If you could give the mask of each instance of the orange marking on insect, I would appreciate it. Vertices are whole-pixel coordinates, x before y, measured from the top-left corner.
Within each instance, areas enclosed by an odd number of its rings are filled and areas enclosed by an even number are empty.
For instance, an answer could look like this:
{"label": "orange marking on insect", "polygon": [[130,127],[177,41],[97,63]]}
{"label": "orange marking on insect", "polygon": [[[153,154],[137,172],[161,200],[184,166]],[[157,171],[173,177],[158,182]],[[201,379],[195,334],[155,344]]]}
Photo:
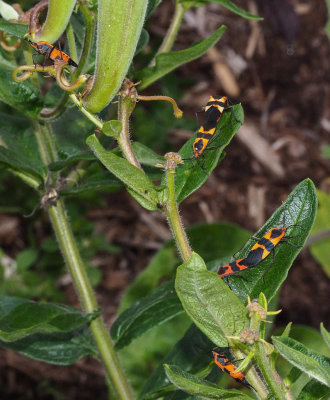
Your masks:
{"label": "orange marking on insect", "polygon": [[217,351],[213,351],[214,361],[217,366],[224,372],[228,374],[234,379],[239,382],[247,386],[251,387],[246,380],[244,375],[241,371],[235,372],[238,368],[226,357],[224,353],[218,353]]}
{"label": "orange marking on insect", "polygon": [[68,63],[68,64],[76,67],[78,66],[67,54],[60,50],[54,47],[53,45],[46,41],[35,42],[29,41],[30,45],[35,49],[37,53],[41,54],[50,59],[53,61],[58,60],[63,60]]}
{"label": "orange marking on insect", "polygon": [[201,156],[208,144],[216,130],[217,125],[223,113],[226,108],[228,102],[227,97],[215,98],[217,97],[210,96],[207,104],[204,109],[205,111],[205,118],[202,124],[199,129],[195,140],[193,144],[194,157],[197,158]]}

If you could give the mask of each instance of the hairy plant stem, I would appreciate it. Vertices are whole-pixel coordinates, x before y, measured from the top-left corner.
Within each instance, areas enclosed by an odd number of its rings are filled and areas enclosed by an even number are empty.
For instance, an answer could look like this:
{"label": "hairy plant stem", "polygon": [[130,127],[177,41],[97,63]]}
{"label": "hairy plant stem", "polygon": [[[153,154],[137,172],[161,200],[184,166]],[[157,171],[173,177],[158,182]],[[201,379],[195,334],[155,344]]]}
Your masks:
{"label": "hairy plant stem", "polygon": [[66,30],[66,34],[69,47],[70,51],[70,56],[73,60],[77,62],[78,58],[77,48],[76,45],[75,41],[74,32],[71,23],[68,23]]}
{"label": "hairy plant stem", "polygon": [[191,249],[189,245],[187,237],[182,224],[177,205],[175,193],[175,170],[171,169],[166,169],[166,177],[167,185],[169,192],[169,197],[166,208],[166,213],[168,220],[170,226],[175,240],[180,253],[183,260],[186,261],[190,258],[191,254]]}
{"label": "hairy plant stem", "polygon": [[156,62],[156,57],[157,55],[162,53],[169,52],[171,49],[176,38],[178,32],[185,12],[187,8],[182,5],[181,3],[177,2],[175,8],[174,14],[171,23],[167,32],[160,47],[159,48],[155,56],[152,60],[150,64],[150,66],[154,66]]}
{"label": "hairy plant stem", "polygon": [[262,343],[261,342],[257,342],[253,345],[252,350],[254,353],[255,360],[266,382],[268,387],[272,394],[274,399],[279,400],[287,400],[288,398],[283,392],[280,386],[280,384],[275,377],[271,368],[268,360]]}
{"label": "hairy plant stem", "polygon": [[18,177],[24,182],[28,185],[32,187],[33,189],[38,190],[40,185],[40,182],[34,177],[25,172],[23,173],[24,172],[13,170],[15,169],[8,168],[8,172],[9,171],[14,175]]}
{"label": "hairy plant stem", "polygon": [[[89,280],[74,237],[69,222],[65,208],[64,201],[60,198],[56,203],[49,206],[48,211],[52,225],[65,261],[73,281],[84,312],[90,313],[96,310],[98,306],[94,293]],[[98,317],[90,323],[90,328],[104,364],[110,379],[119,399],[126,400],[130,400],[134,399],[131,389],[127,381],[114,348],[112,342],[101,317]],[[50,161],[54,161],[58,158],[51,130],[47,126],[43,128],[37,123],[35,123],[35,130],[41,156],[43,162],[46,166]]]}
{"label": "hairy plant stem", "polygon": [[102,130],[103,125],[102,121],[98,119],[95,115],[88,111],[86,109],[82,104],[75,94],[73,94],[69,95],[70,98],[73,102],[86,117],[92,122],[100,129]]}
{"label": "hairy plant stem", "polygon": [[118,108],[119,114],[119,119],[122,124],[122,129],[120,134],[117,140],[122,152],[124,156],[130,163],[138,168],[143,171],[142,167],[136,157],[131,145],[129,129],[129,119],[135,105],[135,100],[127,96],[119,95],[119,104]]}
{"label": "hairy plant stem", "polygon": [[[271,367],[268,359],[266,355],[263,343],[257,340],[252,346],[251,350],[254,354],[255,360],[270,391],[274,399],[279,400],[287,400],[291,397],[286,396],[283,392],[281,385],[282,382],[278,380],[279,376],[275,376]],[[261,316],[256,312],[254,312],[249,315],[251,316],[250,327],[251,330],[255,330],[259,332],[260,328]],[[260,385],[258,382],[254,388],[258,389]],[[248,380],[250,378],[247,374]],[[266,398],[265,396],[261,398]]]}

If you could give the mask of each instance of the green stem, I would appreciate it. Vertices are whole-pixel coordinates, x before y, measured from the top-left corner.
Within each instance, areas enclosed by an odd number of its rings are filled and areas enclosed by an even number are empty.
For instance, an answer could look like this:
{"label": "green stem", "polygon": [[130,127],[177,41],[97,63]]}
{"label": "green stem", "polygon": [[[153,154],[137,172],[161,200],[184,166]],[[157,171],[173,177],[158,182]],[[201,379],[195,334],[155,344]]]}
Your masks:
{"label": "green stem", "polygon": [[[88,313],[92,312],[98,309],[98,305],[77,246],[68,219],[63,200],[59,199],[55,205],[51,205],[48,209],[51,222],[61,250],[67,266],[69,270],[84,311]],[[134,398],[129,385],[120,364],[112,342],[100,316],[91,322],[90,328],[104,364],[108,373],[112,384],[118,396],[118,399],[127,400],[131,400]],[[50,129],[43,129],[43,135],[40,135],[41,129],[36,123],[36,134],[42,158],[44,162],[54,159],[56,152]]]}
{"label": "green stem", "polygon": [[262,373],[263,378],[264,378],[267,384],[269,389],[273,395],[276,400],[287,400],[288,398],[283,392],[280,386],[281,381],[279,383],[274,375],[266,355],[262,343],[258,341],[253,345],[252,350],[255,355],[255,360],[258,367]]}
{"label": "green stem", "polygon": [[103,125],[102,121],[98,119],[95,115],[88,111],[86,109],[79,100],[75,94],[72,94],[69,96],[73,102],[86,117],[95,124],[98,128],[102,130]]}
{"label": "green stem", "polygon": [[[42,125],[34,121],[34,130],[38,145],[39,151],[43,163],[46,167],[52,162],[57,161],[57,154],[55,142],[54,137],[52,134],[51,129],[49,125]],[[52,173],[47,177],[48,183],[55,184],[57,173]]]}
{"label": "green stem", "polygon": [[74,32],[71,24],[70,22],[67,26],[66,30],[66,34],[69,47],[70,51],[70,57],[75,61],[79,60],[78,59],[77,49],[74,36]]}
{"label": "green stem", "polygon": [[169,199],[167,203],[166,212],[167,218],[168,216],[168,221],[174,236],[177,245],[183,260],[186,261],[190,258],[191,254],[191,249],[181,221],[181,219],[178,210],[175,193],[175,170],[171,169],[166,169],[166,175],[167,185],[169,192]]}
{"label": "green stem", "polygon": [[142,167],[136,157],[131,145],[129,127],[129,119],[132,111],[135,105],[135,100],[133,100],[127,96],[119,96],[119,119],[122,124],[122,129],[120,134],[117,140],[122,152],[124,156],[130,163],[138,168],[143,171]]}
{"label": "green stem", "polygon": [[173,45],[180,27],[183,17],[184,14],[187,8],[182,5],[182,4],[177,2],[172,20],[168,30],[164,38],[162,43],[157,52],[157,53],[153,59],[150,64],[150,66],[154,66],[156,62],[155,60],[157,55],[162,53],[169,52],[171,49]]}
{"label": "green stem", "polygon": [[8,171],[9,171],[14,175],[18,177],[24,182],[31,187],[36,190],[39,190],[40,185],[40,181],[39,181],[34,177],[31,175],[29,175],[25,172],[17,171],[13,169],[9,168],[8,167]]}

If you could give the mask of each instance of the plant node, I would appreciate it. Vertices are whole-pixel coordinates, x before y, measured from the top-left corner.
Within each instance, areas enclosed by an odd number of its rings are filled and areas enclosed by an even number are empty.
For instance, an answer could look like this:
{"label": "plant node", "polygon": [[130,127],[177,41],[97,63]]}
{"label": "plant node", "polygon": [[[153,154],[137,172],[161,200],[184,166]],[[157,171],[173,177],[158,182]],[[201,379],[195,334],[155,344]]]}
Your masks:
{"label": "plant node", "polygon": [[243,329],[240,334],[239,339],[242,343],[246,343],[250,345],[251,345],[257,341],[259,340],[259,334],[257,330],[251,329]]}

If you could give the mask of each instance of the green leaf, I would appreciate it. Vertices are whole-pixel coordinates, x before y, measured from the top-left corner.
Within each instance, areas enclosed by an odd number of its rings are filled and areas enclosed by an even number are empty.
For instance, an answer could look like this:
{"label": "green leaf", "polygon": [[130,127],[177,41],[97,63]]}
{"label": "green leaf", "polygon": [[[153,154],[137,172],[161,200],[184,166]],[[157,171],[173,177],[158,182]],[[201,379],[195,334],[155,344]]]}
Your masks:
{"label": "green leaf", "polygon": [[206,267],[202,258],[198,254],[193,253],[188,261],[178,268],[176,277],[175,286],[178,295],[185,310],[197,326],[219,347],[226,347],[228,344],[226,336],[236,336],[240,334],[241,330],[249,326],[249,321],[247,317],[247,310],[236,296],[216,273],[207,271]]}
{"label": "green leaf", "polygon": [[118,120],[109,120],[111,121],[107,121],[103,124],[102,131],[106,136],[108,136],[116,138],[120,135],[122,128],[122,122]]}
{"label": "green leaf", "polygon": [[121,348],[129,344],[134,339],[143,333],[152,328],[167,321],[168,320],[183,312],[182,306],[174,290],[174,282],[170,281],[157,288],[149,295],[136,302],[119,316],[111,327],[111,336],[116,342],[116,348]]}
{"label": "green leaf", "polygon": [[[233,224],[225,223],[219,223],[209,224],[204,223],[197,224],[187,229],[187,234],[191,247],[202,256],[206,262],[216,259],[220,257],[230,256],[241,247],[244,242],[248,239],[249,233],[245,230]],[[135,301],[146,295],[156,288],[160,283],[173,277],[177,266],[179,266],[181,261],[177,253],[176,245],[172,239],[164,244],[162,248],[158,251],[147,267],[143,270],[126,291],[121,301],[120,308],[121,312]]]}
{"label": "green leaf", "polygon": [[145,89],[148,86],[168,73],[176,68],[197,58],[204,54],[207,50],[216,44],[222,35],[226,28],[225,26],[221,26],[218,30],[214,32],[211,36],[194,44],[188,49],[172,52],[159,54],[156,58],[156,65],[152,67],[148,67],[141,70],[136,73],[136,79],[143,81],[139,86],[139,90]]}
{"label": "green leaf", "polygon": [[326,385],[330,386],[330,359],[320,354],[310,350],[302,344],[293,339],[285,337],[272,337],[273,343],[280,354],[293,365],[311,377]]}
{"label": "green leaf", "polygon": [[[245,278],[244,280],[237,276],[233,275],[230,279],[230,285],[233,290],[244,303],[248,295],[252,298],[257,298],[262,291],[269,302],[275,295],[283,282],[286,278],[289,270],[294,260],[302,248],[296,246],[303,246],[305,242],[313,224],[317,207],[317,199],[314,185],[311,180],[306,179],[296,186],[282,205],[273,214],[265,224],[253,237],[262,238],[271,228],[284,226],[289,227],[286,232],[286,236],[296,236],[288,240],[295,245],[295,247],[287,243],[279,244],[275,249],[275,258],[273,264],[269,267],[272,262],[272,256],[270,255],[262,262],[254,267],[242,272],[241,276]],[[245,258],[256,241],[252,237],[240,251],[235,254],[235,258]],[[264,282],[262,278],[265,273]]]}
{"label": "green leaf", "polygon": [[[187,331],[183,337],[164,358],[163,363],[172,364],[179,366],[186,371],[197,372],[204,368],[209,364],[212,359],[212,354],[211,352],[215,345],[193,324]],[[161,363],[153,372],[145,384],[139,397],[141,399],[157,399],[161,396],[157,395],[164,390],[168,389],[169,382],[162,364]]]}
{"label": "green leaf", "polygon": [[327,331],[322,322],[320,326],[321,334],[322,336],[324,341],[327,345],[330,350],[330,332]]}
{"label": "green leaf", "polygon": [[28,31],[28,27],[29,26],[20,24],[12,23],[1,18],[0,19],[0,30],[12,35],[22,38]]}
{"label": "green leaf", "polygon": [[153,13],[161,2],[163,0],[149,0],[148,3],[146,14],[146,19],[148,19]]}
{"label": "green leaf", "polygon": [[88,316],[84,315],[75,308],[60,304],[50,303],[38,303],[23,299],[12,297],[0,296],[0,339],[7,342],[15,341],[37,333],[54,333],[69,332],[81,327],[88,322]]}
{"label": "green leaf", "polygon": [[170,381],[174,384],[180,389],[193,395],[198,396],[209,399],[232,399],[239,400],[252,399],[251,397],[239,391],[235,390],[227,390],[221,389],[216,385],[209,382],[203,379],[197,378],[197,377],[182,370],[178,367],[173,365],[170,366],[165,364],[164,366],[168,377]]}
{"label": "green leaf", "polygon": [[326,386],[323,385],[317,381],[313,379],[311,381],[307,383],[300,393],[297,399],[298,400],[325,400],[329,399],[330,393],[330,388]]}
{"label": "green leaf", "polygon": [[87,355],[97,355],[97,350],[89,334],[84,331],[74,331],[70,333],[42,334],[39,333],[31,335],[23,339],[12,342],[5,342],[0,340],[0,347],[13,350],[33,359],[57,365],[70,365],[74,363],[79,359]]}
{"label": "green leaf", "polygon": [[192,3],[191,7],[194,7],[194,3],[197,3],[196,6],[202,6],[210,2],[218,3],[219,4],[223,6],[232,12],[244,18],[254,20],[263,20],[263,18],[250,13],[246,11],[238,6],[233,2],[229,0],[199,0],[195,1],[191,0],[180,0],[182,4]]}
{"label": "green leaf", "polygon": [[22,273],[30,267],[37,259],[38,255],[38,251],[34,248],[24,250],[18,254],[16,258],[17,266],[17,272]]}
{"label": "green leaf", "polygon": [[8,56],[3,48],[0,48],[0,69],[6,69],[12,71],[17,67],[17,65],[13,59]]}
{"label": "green leaf", "polygon": [[184,334],[190,324],[189,318],[184,313],[159,326],[155,326],[154,329],[150,330],[143,335],[136,339],[129,345],[119,351],[120,360],[127,375],[134,389],[138,392],[150,376],[150,371],[154,370],[161,362],[165,354],[166,354],[172,349],[174,345]]}
{"label": "green leaf", "polygon": [[157,210],[158,194],[156,188],[145,174],[126,160],[117,156],[110,152],[105,150],[98,140],[95,135],[92,135],[87,138],[86,142],[90,147],[96,156],[108,170],[124,183],[131,191],[135,192],[140,200],[140,205],[144,200],[144,206],[148,209]]}
{"label": "green leaf", "polygon": [[82,193],[86,193],[92,191],[94,192],[99,190],[102,191],[113,191],[117,190],[123,186],[122,182],[115,177],[107,171],[104,173],[94,174],[86,178],[85,177],[80,181],[78,185],[73,187],[67,187],[59,191],[60,195],[66,196],[77,195]]}
{"label": "green leaf", "polygon": [[[0,147],[0,164],[4,164],[5,166],[22,173],[41,184],[43,182],[43,178],[46,174],[46,170],[39,157],[37,143],[34,135],[32,131],[28,129],[26,130],[19,124],[7,124],[3,123],[3,125],[0,129],[1,144]],[[22,122],[27,125],[27,121]]]}
{"label": "green leaf", "polygon": [[312,254],[315,258],[322,266],[325,273],[330,277],[330,240],[329,235],[322,235],[330,230],[330,195],[319,190],[317,192],[319,206],[314,225],[311,233],[313,238],[317,238],[319,235],[319,240],[318,240],[309,246],[310,250]]}
{"label": "green leaf", "polygon": [[135,52],[135,56],[141,52],[148,43],[150,38],[149,34],[147,30],[143,28],[141,32],[141,33]]}
{"label": "green leaf", "polygon": [[9,105],[17,109],[32,118],[36,119],[43,105],[43,101],[39,90],[28,80],[21,82],[13,82],[11,72],[6,70],[0,70],[0,100]]}
{"label": "green leaf", "polygon": [[95,156],[91,153],[87,151],[85,152],[76,152],[73,154],[71,154],[66,158],[62,160],[56,161],[49,164],[48,167],[50,171],[57,171],[61,170],[67,166],[77,162],[80,161],[87,161],[96,160]]}
{"label": "green leaf", "polygon": [[155,166],[155,164],[161,163],[165,163],[165,159],[163,156],[159,155],[156,153],[151,149],[143,144],[139,142],[133,142],[132,145],[135,154],[139,162],[144,165]]}
{"label": "green leaf", "polygon": [[[182,202],[187,197],[201,186],[208,179],[209,175],[215,168],[218,164],[219,160],[223,154],[223,150],[230,142],[233,137],[240,127],[243,122],[244,115],[241,105],[236,105],[228,109],[232,112],[225,112],[222,116],[217,127],[216,135],[215,139],[211,142],[210,147],[215,147],[215,149],[205,150],[202,157],[198,161],[193,158],[193,143],[196,137],[197,131],[190,140],[186,142],[179,152],[182,158],[187,160],[176,169],[175,184],[176,194],[178,203]],[[207,175],[204,170],[208,171]],[[203,164],[203,170],[201,167]]]}

